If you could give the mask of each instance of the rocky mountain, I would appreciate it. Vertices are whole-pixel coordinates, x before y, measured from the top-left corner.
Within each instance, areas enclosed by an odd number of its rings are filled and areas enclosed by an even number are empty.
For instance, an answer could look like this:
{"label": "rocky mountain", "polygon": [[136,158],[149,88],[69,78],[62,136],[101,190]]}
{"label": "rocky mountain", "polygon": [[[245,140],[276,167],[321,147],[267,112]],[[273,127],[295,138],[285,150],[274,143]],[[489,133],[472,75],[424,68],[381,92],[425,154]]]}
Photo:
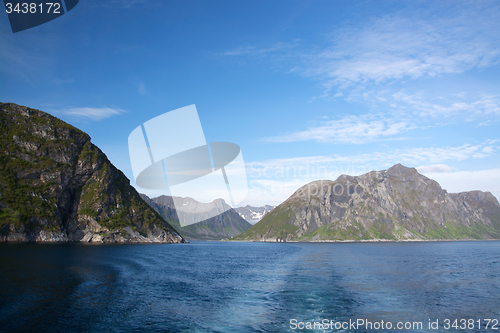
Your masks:
{"label": "rocky mountain", "polygon": [[264,216],[272,210],[275,206],[266,205],[262,207],[256,207],[248,205],[244,207],[239,207],[234,209],[241,217],[253,225],[260,221]]}
{"label": "rocky mountain", "polygon": [[334,181],[325,180],[312,182],[298,189],[293,195],[263,218],[259,223],[233,239],[238,240],[271,241],[319,241],[352,240],[425,240],[448,239],[500,239],[500,205],[495,197],[489,192],[473,191],[454,194],[442,189],[438,183],[420,174],[414,169],[397,164],[389,169],[382,171],[375,171],[356,177],[343,175]]}
{"label": "rocky mountain", "polygon": [[76,128],[44,112],[10,103],[0,103],[0,241],[66,241],[99,243],[112,242],[135,242],[178,243],[186,241],[165,220],[142,200],[123,173],[114,167],[101,150],[92,144],[89,136]]}
{"label": "rocky mountain", "polygon": [[[192,216],[188,213],[175,209],[173,198],[170,196],[160,196],[152,199],[143,194],[140,194],[141,198],[166,219],[170,221],[175,228],[188,240],[219,240],[229,238],[240,234],[252,226],[252,225],[243,219],[235,210],[231,208],[221,199],[216,200],[211,203],[213,209],[226,212],[219,215],[207,219]],[[181,202],[187,206],[200,204],[192,198],[183,198],[175,197],[177,203]],[[181,227],[179,221],[178,214],[183,214],[184,221],[189,221],[194,224]],[[202,220],[197,222],[193,219]]]}

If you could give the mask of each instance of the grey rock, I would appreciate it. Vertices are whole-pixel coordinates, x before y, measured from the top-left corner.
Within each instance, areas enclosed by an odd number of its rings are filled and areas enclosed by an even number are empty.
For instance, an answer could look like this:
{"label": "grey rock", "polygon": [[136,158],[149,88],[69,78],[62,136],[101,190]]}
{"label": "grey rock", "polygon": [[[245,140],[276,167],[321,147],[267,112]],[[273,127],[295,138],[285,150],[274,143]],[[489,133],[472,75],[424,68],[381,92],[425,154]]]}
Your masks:
{"label": "grey rock", "polygon": [[380,240],[419,240],[442,239],[500,239],[500,204],[490,192],[475,191],[449,194],[436,182],[418,173],[416,169],[397,164],[387,170],[370,172],[357,177],[342,175],[336,181],[322,180],[312,182],[298,189],[293,195],[263,218],[260,222],[240,235],[236,239],[267,241],[302,241],[363,240],[367,241]]}

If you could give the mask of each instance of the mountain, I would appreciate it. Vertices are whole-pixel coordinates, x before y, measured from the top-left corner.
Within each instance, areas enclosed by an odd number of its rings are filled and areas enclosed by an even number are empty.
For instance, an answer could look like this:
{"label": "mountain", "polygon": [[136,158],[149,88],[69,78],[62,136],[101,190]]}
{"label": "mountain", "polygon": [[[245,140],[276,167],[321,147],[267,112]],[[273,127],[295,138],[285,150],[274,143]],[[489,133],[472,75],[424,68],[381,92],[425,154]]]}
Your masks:
{"label": "mountain", "polygon": [[[163,217],[171,222],[174,227],[188,240],[219,240],[229,238],[240,234],[252,226],[249,222],[245,221],[236,211],[228,206],[222,199],[218,199],[207,205],[211,205],[213,210],[225,212],[221,214],[207,219],[202,216],[191,214],[175,209],[173,197],[164,195],[154,198],[150,198],[143,194],[140,194],[141,198]],[[185,207],[201,205],[194,198],[186,198],[174,197],[177,203],[182,202]],[[189,221],[194,224],[181,227],[177,214],[183,214],[184,221]],[[207,217],[212,215],[207,213]]]}
{"label": "mountain", "polygon": [[235,211],[244,219],[253,225],[260,221],[263,217],[273,209],[276,207],[274,206],[266,205],[262,207],[253,207],[255,206],[246,205],[248,206],[235,208]]}
{"label": "mountain", "polygon": [[357,177],[342,175],[334,181],[325,180],[312,182],[300,188],[289,198],[264,217],[261,221],[240,235],[232,239],[236,240],[271,241],[323,241],[346,240],[424,240],[447,239],[500,239],[500,205],[495,197],[489,192],[473,191],[454,194],[444,191],[437,182],[420,174],[414,169],[397,164],[389,169],[382,171],[373,171]]}
{"label": "mountain", "polygon": [[0,241],[65,241],[103,243],[112,242],[133,242],[178,243],[186,241],[165,220],[142,200],[123,173],[114,167],[101,150],[92,144],[88,135],[74,127],[44,112],[10,103],[0,103]]}

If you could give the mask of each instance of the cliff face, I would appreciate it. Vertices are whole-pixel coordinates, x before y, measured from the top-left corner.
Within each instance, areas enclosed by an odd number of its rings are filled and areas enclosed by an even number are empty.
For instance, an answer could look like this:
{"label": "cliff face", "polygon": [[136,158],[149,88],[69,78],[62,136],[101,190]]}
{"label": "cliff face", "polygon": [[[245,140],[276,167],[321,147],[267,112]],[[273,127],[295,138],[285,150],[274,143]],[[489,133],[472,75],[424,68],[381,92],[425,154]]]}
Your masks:
{"label": "cliff face", "polygon": [[500,204],[490,192],[473,191],[449,195],[437,182],[419,174],[415,169],[398,164],[385,171],[372,172],[356,177],[342,175],[335,181],[315,181],[300,188],[287,200],[265,216],[259,223],[234,239],[245,240],[277,241],[368,240],[408,240],[445,239],[500,239]]}
{"label": "cliff face", "polygon": [[[227,207],[227,204],[221,199],[214,202],[214,208],[220,211],[225,210],[225,212],[214,217],[206,219],[200,222],[181,227],[177,214],[185,214],[184,219],[189,221],[188,213],[176,211],[172,197],[168,196],[160,196],[152,199],[143,194],[140,194],[141,198],[160,214],[161,216],[170,221],[175,228],[188,240],[219,240],[235,236],[240,234],[252,226],[252,225],[241,217],[234,209]],[[189,198],[182,198],[187,203],[196,203],[195,199]],[[218,206],[226,206],[224,210]]]}
{"label": "cliff face", "polygon": [[13,104],[0,102],[0,241],[65,241],[88,242],[146,242],[175,243],[184,242],[183,238],[160,216],[143,201],[123,173],[114,167],[101,150],[92,144],[87,134],[44,112]]}

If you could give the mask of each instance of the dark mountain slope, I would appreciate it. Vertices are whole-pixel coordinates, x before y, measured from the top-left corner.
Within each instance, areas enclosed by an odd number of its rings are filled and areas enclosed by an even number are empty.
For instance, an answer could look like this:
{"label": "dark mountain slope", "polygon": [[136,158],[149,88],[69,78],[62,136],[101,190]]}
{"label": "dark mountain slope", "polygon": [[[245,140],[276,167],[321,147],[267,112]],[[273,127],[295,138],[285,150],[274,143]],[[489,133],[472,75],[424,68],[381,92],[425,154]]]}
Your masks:
{"label": "dark mountain slope", "polygon": [[[220,199],[214,202],[215,209],[223,207],[216,206],[227,206],[223,209],[228,209],[224,213],[200,222],[181,227],[176,213],[187,214],[182,212],[176,212],[172,197],[168,196],[160,196],[152,199],[143,194],[140,194],[143,199],[164,218],[170,221],[175,228],[188,240],[220,240],[238,235],[253,226],[245,220],[233,209],[228,207],[226,203]],[[195,200],[191,198],[182,198],[187,202]]]}
{"label": "dark mountain slope", "polygon": [[0,241],[71,241],[94,242],[158,242],[177,243],[185,241],[166,221],[143,201],[123,173],[114,167],[100,149],[92,144],[88,135],[74,127],[44,112],[9,103],[0,103]]}

